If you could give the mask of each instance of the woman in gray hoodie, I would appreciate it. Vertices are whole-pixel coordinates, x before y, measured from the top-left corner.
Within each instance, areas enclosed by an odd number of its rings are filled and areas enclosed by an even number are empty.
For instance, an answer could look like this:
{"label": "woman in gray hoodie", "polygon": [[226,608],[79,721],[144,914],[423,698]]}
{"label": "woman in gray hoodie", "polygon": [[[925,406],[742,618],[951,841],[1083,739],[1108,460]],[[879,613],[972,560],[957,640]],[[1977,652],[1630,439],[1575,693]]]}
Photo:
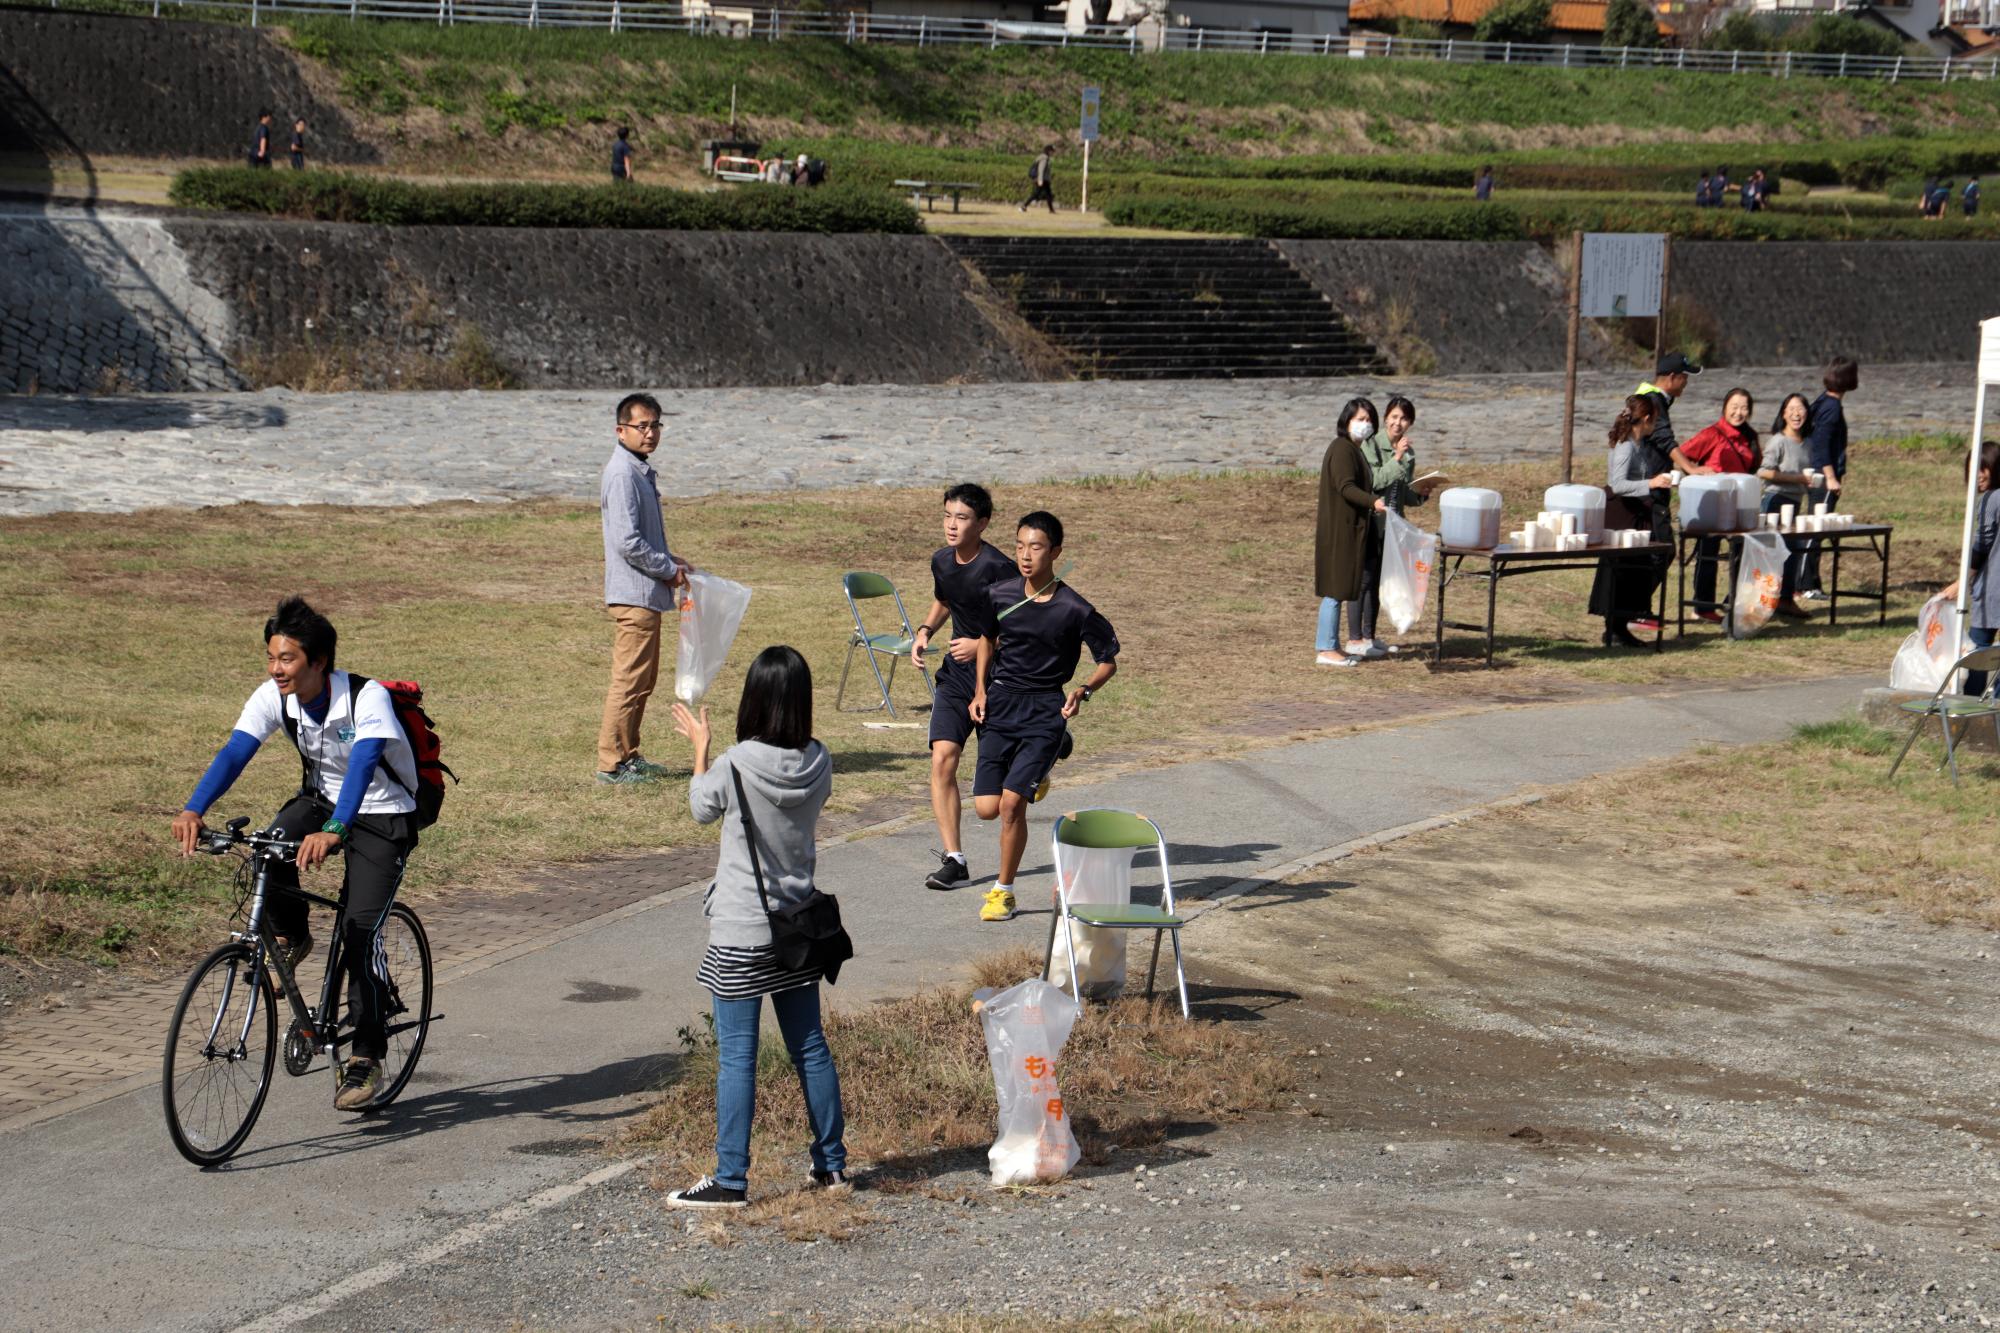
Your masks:
{"label": "woman in gray hoodie", "polygon": [[[698,717],[678,701],[672,708],[676,728],[694,747],[694,773],[688,793],[693,816],[703,825],[724,818],[717,872],[705,898],[710,940],[696,976],[711,992],[719,1062],[717,1077],[717,1165],[714,1174],[667,1196],[672,1207],[729,1208],[745,1206],[762,997],[769,996],[793,1065],[799,1074],[814,1135],[810,1148],[812,1183],[820,1189],[847,1190],[843,1111],[838,1076],[822,1029],[818,967],[787,971],[775,956],[764,898],[774,911],[803,901],[814,887],[816,823],[831,788],[831,755],[811,734],[812,685],[808,663],[788,645],[765,648],[749,668],[737,717],[737,744],[709,763],[710,725],[706,708]],[[738,781],[755,834],[758,860],[753,866]]]}

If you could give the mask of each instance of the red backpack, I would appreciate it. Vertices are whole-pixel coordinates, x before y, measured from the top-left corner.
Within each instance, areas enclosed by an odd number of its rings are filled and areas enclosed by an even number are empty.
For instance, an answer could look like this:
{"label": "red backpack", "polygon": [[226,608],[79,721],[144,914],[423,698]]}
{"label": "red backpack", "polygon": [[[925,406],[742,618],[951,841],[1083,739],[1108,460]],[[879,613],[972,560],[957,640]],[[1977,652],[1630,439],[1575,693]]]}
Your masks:
{"label": "red backpack", "polygon": [[[410,794],[417,805],[413,815],[417,828],[427,828],[436,822],[445,793],[444,778],[448,776],[456,785],[458,778],[441,760],[441,743],[433,723],[422,706],[423,690],[417,682],[382,680],[377,682],[389,693],[393,710],[411,746],[418,778],[414,791],[404,784],[391,765],[384,763],[380,770]],[[349,672],[350,715],[359,692],[369,678]],[[297,724],[288,709],[283,714],[285,728],[296,749],[300,748]],[[301,747],[302,774],[306,758]]]}

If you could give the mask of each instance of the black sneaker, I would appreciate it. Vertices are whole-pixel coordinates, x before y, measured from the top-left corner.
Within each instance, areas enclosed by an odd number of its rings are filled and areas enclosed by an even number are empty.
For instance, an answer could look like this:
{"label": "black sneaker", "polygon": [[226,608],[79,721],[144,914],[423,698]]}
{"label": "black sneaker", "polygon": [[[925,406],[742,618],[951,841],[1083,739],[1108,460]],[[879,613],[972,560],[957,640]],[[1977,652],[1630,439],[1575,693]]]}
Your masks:
{"label": "black sneaker", "polygon": [[830,1193],[850,1193],[854,1187],[853,1182],[843,1170],[821,1171],[814,1170],[810,1175],[814,1188]]}
{"label": "black sneaker", "polygon": [[1057,763],[1069,758],[1073,752],[1074,744],[1073,736],[1065,726],[1055,759]]}
{"label": "black sneaker", "polygon": [[963,860],[946,855],[940,854],[941,866],[927,877],[925,885],[929,890],[948,891],[966,884],[970,878],[969,870]]}
{"label": "black sneaker", "polygon": [[704,1176],[693,1186],[683,1190],[672,1191],[667,1196],[668,1206],[689,1209],[720,1209],[745,1207],[747,1203],[747,1191],[740,1189],[733,1189],[721,1186],[711,1178]]}

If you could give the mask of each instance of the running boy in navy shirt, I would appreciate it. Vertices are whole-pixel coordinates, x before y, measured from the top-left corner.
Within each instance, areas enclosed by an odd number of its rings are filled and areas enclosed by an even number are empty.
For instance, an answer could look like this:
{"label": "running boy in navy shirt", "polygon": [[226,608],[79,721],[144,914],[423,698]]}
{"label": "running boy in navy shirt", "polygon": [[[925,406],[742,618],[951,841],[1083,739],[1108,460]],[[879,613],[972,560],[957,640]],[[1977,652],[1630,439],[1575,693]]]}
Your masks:
{"label": "running boy in navy shirt", "polygon": [[1018,575],[1014,562],[982,538],[993,514],[990,494],[978,484],[962,483],[945,491],[943,527],[946,544],[931,557],[935,601],[915,633],[911,661],[921,670],[930,641],[948,618],[952,624],[947,654],[938,667],[929,735],[931,759],[931,802],[944,848],[939,869],[924,881],[931,890],[951,890],[970,878],[960,839],[961,803],[958,776],[963,747],[977,728],[968,711],[975,695],[978,645],[993,633],[990,585]]}
{"label": "running boy in navy shirt", "polygon": [[[980,643],[976,691],[968,712],[982,728],[973,792],[976,812],[981,820],[1001,820],[999,882],[986,894],[981,921],[1006,921],[1017,913],[1012,885],[1027,845],[1027,808],[1061,751],[1067,723],[1116,672],[1119,644],[1111,624],[1074,590],[1054,577],[1063,542],[1063,526],[1054,515],[1036,510],[1017,524],[1016,565],[1020,575],[993,584],[989,590],[995,634]],[[1063,694],[1088,644],[1096,666],[1082,687]]]}

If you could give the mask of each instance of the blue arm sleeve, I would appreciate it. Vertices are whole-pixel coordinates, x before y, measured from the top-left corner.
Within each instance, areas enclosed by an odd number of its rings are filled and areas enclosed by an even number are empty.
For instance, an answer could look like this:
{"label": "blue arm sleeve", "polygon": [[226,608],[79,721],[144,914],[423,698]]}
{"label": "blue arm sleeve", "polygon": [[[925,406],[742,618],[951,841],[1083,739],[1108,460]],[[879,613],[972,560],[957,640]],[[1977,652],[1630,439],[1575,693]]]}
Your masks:
{"label": "blue arm sleeve", "polygon": [[216,755],[184,807],[199,814],[205,814],[211,805],[228,790],[260,747],[261,742],[248,733],[236,729]]}
{"label": "blue arm sleeve", "polygon": [[339,796],[332,818],[344,825],[350,825],[358,814],[370,782],[384,752],[386,741],[379,737],[371,737],[357,742],[351,753]]}

